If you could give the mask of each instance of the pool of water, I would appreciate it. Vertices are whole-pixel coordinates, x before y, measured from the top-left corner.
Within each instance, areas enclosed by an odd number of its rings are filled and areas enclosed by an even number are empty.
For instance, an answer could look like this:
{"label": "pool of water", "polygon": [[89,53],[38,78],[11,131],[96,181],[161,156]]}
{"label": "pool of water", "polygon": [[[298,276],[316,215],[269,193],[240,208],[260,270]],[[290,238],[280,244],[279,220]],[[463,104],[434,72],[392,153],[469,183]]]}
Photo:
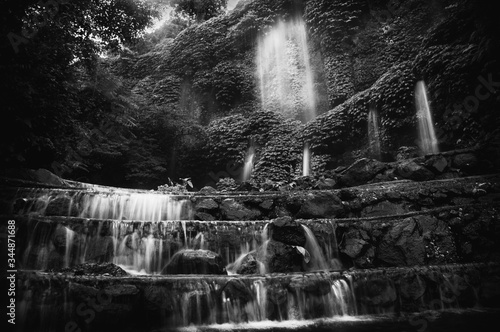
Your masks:
{"label": "pool of water", "polygon": [[262,332],[275,331],[284,332],[288,331],[299,332],[325,332],[329,331],[342,332],[438,332],[447,332],[498,331],[498,326],[500,322],[500,309],[469,309],[467,310],[429,311],[419,313],[404,315],[350,316],[304,321],[291,321],[277,322],[269,321],[241,324],[228,324],[204,326],[192,326],[175,329],[166,328],[152,332],[164,332],[168,331],[185,332],[220,332],[229,331],[246,332],[257,331]]}

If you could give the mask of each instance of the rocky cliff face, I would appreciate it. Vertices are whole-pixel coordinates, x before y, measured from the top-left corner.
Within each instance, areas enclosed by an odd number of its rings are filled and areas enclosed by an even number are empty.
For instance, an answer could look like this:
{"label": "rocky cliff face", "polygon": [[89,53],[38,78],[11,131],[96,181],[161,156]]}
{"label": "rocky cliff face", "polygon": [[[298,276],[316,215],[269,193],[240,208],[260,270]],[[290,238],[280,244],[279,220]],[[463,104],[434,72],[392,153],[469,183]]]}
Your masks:
{"label": "rocky cliff face", "polygon": [[[242,1],[228,14],[185,29],[174,38],[164,38],[146,53],[123,56],[112,64],[113,70],[131,80],[132,91],[148,103],[165,108],[175,108],[204,124],[210,123],[205,132],[192,138],[196,142],[182,152],[177,161],[184,176],[191,175],[201,182],[211,181],[206,174],[225,172],[228,164],[242,165],[249,139],[258,136],[257,161],[254,177],[287,180],[298,172],[301,162],[301,145],[310,142],[313,152],[313,171],[321,172],[366,156],[369,149],[368,142],[367,117],[370,106],[380,113],[382,154],[384,159],[394,159],[400,146],[416,146],[417,121],[414,97],[416,81],[425,80],[441,148],[447,150],[475,145],[495,137],[499,117],[495,109],[498,105],[499,76],[498,49],[498,35],[493,28],[494,21],[487,6],[468,1],[426,0],[398,1],[313,0],[303,1],[284,0],[273,1]],[[303,18],[307,26],[319,117],[304,125],[288,123],[278,115],[268,115],[264,127],[254,127],[262,111],[258,98],[255,57],[257,40],[279,20],[289,20],[297,15]],[[211,165],[212,169],[192,163],[193,155]],[[276,133],[271,139],[261,132],[261,128]],[[225,118],[230,115],[238,118]]]}

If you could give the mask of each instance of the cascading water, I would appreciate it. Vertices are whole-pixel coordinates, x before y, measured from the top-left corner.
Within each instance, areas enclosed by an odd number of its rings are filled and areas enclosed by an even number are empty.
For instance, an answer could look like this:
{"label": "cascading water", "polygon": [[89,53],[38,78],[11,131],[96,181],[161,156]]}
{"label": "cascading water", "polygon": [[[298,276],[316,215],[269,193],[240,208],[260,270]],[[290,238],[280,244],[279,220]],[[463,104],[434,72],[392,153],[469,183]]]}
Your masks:
{"label": "cascading water", "polygon": [[310,169],[311,157],[309,144],[306,143],[304,147],[303,160],[303,176],[310,176],[311,174]]}
{"label": "cascading water", "polygon": [[247,181],[250,180],[254,163],[255,155],[255,148],[252,143],[248,149],[245,159],[245,161],[243,173],[243,181]]}
{"label": "cascading water", "polygon": [[308,265],[309,270],[327,270],[331,267],[329,263],[329,259],[326,259],[320,246],[317,241],[316,237],[309,227],[305,226],[306,225],[301,225],[305,233],[306,237],[306,242],[305,249],[309,252],[311,257],[310,261]]}
{"label": "cascading water", "polygon": [[70,193],[54,189],[34,190],[28,195],[32,196],[19,213],[24,214],[49,215],[64,215],[74,217],[100,219],[145,221],[177,220],[191,219],[191,208],[189,200],[182,198],[177,198],[171,195],[143,192],[129,192],[111,191],[95,192],[84,190],[80,191],[76,190]]}
{"label": "cascading water", "polygon": [[111,194],[85,195],[81,204],[82,207],[80,217],[102,219],[125,220],[157,221],[166,220],[178,220],[185,219],[188,213],[185,200],[178,201],[167,195],[136,193],[128,195]]}
{"label": "cascading water", "polygon": [[373,157],[381,161],[381,145],[380,138],[379,119],[378,110],[374,107],[370,107],[368,115],[368,135],[370,151]]}
{"label": "cascading water", "polygon": [[434,154],[439,153],[438,142],[435,132],[432,116],[430,108],[426,89],[424,81],[418,81],[416,85],[415,92],[415,99],[417,112],[418,128],[419,142],[421,150],[424,154]]}
{"label": "cascading water", "polygon": [[280,21],[276,26],[259,39],[257,50],[257,63],[261,102],[264,109],[273,110],[290,118],[301,118],[306,122],[312,120],[316,114],[316,95],[314,89],[314,80],[308,48],[306,26],[301,18],[286,22]]}
{"label": "cascading water", "polygon": [[71,258],[71,248],[73,247],[73,243],[75,235],[75,232],[67,228],[63,228],[66,234],[65,248],[64,265],[66,268],[70,266]]}

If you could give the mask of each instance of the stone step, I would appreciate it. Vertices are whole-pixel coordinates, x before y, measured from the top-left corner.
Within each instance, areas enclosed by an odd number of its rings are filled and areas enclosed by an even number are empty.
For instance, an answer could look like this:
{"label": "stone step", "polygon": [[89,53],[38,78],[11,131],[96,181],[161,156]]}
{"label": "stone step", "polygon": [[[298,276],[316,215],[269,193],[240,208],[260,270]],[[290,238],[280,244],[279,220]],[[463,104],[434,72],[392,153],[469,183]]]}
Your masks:
{"label": "stone step", "polygon": [[[500,261],[500,204],[450,206],[403,214],[375,217],[329,219],[298,219],[280,218],[272,220],[242,221],[204,221],[188,220],[149,222],[50,216],[16,216],[18,230],[16,235],[18,251],[22,256],[24,267],[43,269],[54,268],[91,261],[125,263],[131,261],[140,261],[136,267],[145,268],[147,273],[159,273],[175,253],[184,249],[207,249],[220,255],[224,266],[236,261],[240,256],[258,249],[264,242],[263,234],[268,224],[272,225],[269,237],[286,245],[307,247],[305,230],[301,225],[306,226],[312,233],[323,257],[328,261],[339,259],[344,267],[368,268],[382,266],[400,266],[432,264]],[[7,220],[10,216],[2,216],[0,220]]]}
{"label": "stone step", "polygon": [[19,272],[17,293],[19,310],[18,319],[23,323],[22,330],[58,330],[84,328],[93,331],[115,330],[126,331],[142,331],[161,330],[191,325],[201,325],[271,321],[264,324],[274,324],[278,321],[297,320],[303,324],[314,324],[307,320],[332,318],[353,319],[373,315],[385,317],[403,317],[409,314],[435,310],[445,313],[442,309],[499,308],[500,296],[498,289],[499,265],[494,263],[480,264],[451,265],[312,273],[273,274],[262,276],[121,276],[63,273]]}
{"label": "stone step", "polygon": [[[448,151],[417,157],[403,153],[399,155],[397,161],[389,162],[381,162],[374,159],[360,158],[351,165],[328,171],[323,174],[329,177],[327,182],[317,177],[307,177],[297,178],[287,185],[307,188],[313,187],[318,188],[326,187],[333,188],[350,187],[368,183],[379,183],[385,181],[396,181],[400,179],[407,179],[417,181],[426,181],[430,180],[456,178],[486,174],[497,171],[499,166],[495,148],[487,146]],[[45,169],[34,170],[30,169],[17,169],[15,170],[7,170],[0,178],[0,186],[22,187],[67,188],[91,188],[95,190],[120,190],[121,188],[85,183],[61,178]],[[219,176],[214,174],[216,182]],[[248,187],[253,187],[247,183]]]}
{"label": "stone step", "polygon": [[36,213],[48,216],[62,215],[106,219],[128,219],[150,221],[181,219],[194,219],[207,221],[220,220],[266,220],[286,215],[305,219],[363,217],[402,214],[445,206],[469,204],[497,204],[500,200],[500,175],[495,175],[424,182],[391,182],[336,190],[318,191],[294,191],[269,193],[219,194],[162,195],[154,192],[142,193],[123,191],[65,190],[40,188],[36,189],[12,188],[3,191],[4,214],[31,214]]}
{"label": "stone step", "polygon": [[278,331],[311,332],[347,331],[352,332],[371,332],[375,331],[394,332],[422,330],[445,332],[468,332],[476,330],[494,332],[500,313],[500,309],[467,309],[435,310],[425,311],[421,313],[376,315],[339,317],[301,321],[287,321],[279,322],[271,321],[240,324],[229,324],[174,328],[162,328],[151,332],[221,332],[229,330],[233,332],[274,332]]}

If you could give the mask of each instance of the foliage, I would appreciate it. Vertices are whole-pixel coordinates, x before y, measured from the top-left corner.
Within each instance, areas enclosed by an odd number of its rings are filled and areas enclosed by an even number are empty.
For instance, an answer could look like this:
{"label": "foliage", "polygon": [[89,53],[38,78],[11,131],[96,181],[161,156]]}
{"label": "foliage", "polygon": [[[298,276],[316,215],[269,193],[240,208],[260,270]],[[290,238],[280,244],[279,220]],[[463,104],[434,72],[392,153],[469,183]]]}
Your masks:
{"label": "foliage", "polygon": [[[23,28],[29,33],[30,37],[14,47],[6,37],[0,45],[2,82],[0,88],[4,95],[8,96],[4,103],[6,115],[2,122],[2,133],[0,150],[5,167],[44,167],[54,170],[54,161],[70,166],[80,163],[71,156],[76,154],[74,147],[79,140],[74,133],[85,132],[86,122],[96,114],[98,119],[104,118],[102,113],[107,112],[120,103],[117,99],[113,102],[107,101],[110,97],[99,93],[91,94],[96,97],[87,99],[90,91],[83,82],[96,80],[96,61],[98,52],[108,49],[116,49],[120,43],[133,43],[149,23],[154,13],[150,7],[140,2],[129,0],[102,1],[92,0],[65,2],[56,8],[50,7],[41,7],[42,2],[32,1],[9,2],[8,7],[1,11],[0,17],[3,23],[0,30],[4,36],[10,33],[22,34]],[[42,14],[46,16],[43,24],[35,19]]]}
{"label": "foliage", "polygon": [[255,39],[271,27],[280,19],[289,19],[302,11],[303,1],[287,0],[271,1],[256,0],[245,2],[227,16],[219,16],[199,24],[190,26],[181,32],[172,43],[166,63],[169,69],[191,85],[195,93],[193,97],[201,108],[201,120],[203,124],[207,124],[215,117],[228,114],[230,110],[251,102],[256,99],[254,77],[255,68],[254,57]]}
{"label": "foliage", "polygon": [[262,150],[260,158],[255,166],[255,173],[253,177],[257,182],[264,182],[268,180],[277,182],[282,181],[289,181],[294,177],[296,168],[301,166],[303,144],[296,134],[300,131],[301,125],[299,121],[287,119],[281,124],[270,131],[269,139]]}
{"label": "foliage", "polygon": [[348,41],[350,36],[358,30],[361,16],[366,7],[366,2],[357,0],[309,0],[306,5],[305,16],[306,21],[310,27],[311,35],[321,41],[321,45],[326,49],[332,48],[338,46],[343,42]]}
{"label": "foliage", "polygon": [[173,0],[171,1],[177,13],[181,13],[187,15],[191,19],[200,22],[205,21],[222,14],[225,10],[227,5],[227,0]]}
{"label": "foliage", "polygon": [[194,187],[190,178],[184,178],[180,179],[181,183],[174,183],[169,177],[168,179],[168,183],[163,185],[158,186],[158,187],[157,191],[161,193],[170,194],[181,194],[186,193],[191,189]]}
{"label": "foliage", "polygon": [[212,122],[207,129],[208,141],[208,159],[213,168],[211,172],[225,171],[228,165],[233,163],[240,167],[243,165],[247,151],[251,144],[256,148],[256,161],[252,178],[259,182],[263,182],[267,180],[280,181],[288,180],[294,175],[296,167],[300,166],[303,143],[297,135],[301,128],[300,121],[286,120],[281,116],[273,112],[260,111],[246,116],[240,115],[229,116]]}
{"label": "foliage", "polygon": [[371,88],[356,94],[345,102],[319,117],[314,121],[307,124],[302,134],[302,139],[310,143],[313,150],[322,160],[323,165],[328,165],[328,158],[324,159],[326,155],[336,159],[347,151],[353,151],[364,148],[368,142],[367,133],[367,117],[370,105],[378,110],[381,120],[381,134],[386,140],[385,144],[387,148],[394,144],[400,144],[410,139],[410,143],[415,138],[411,129],[415,123],[415,109],[413,105],[415,80],[410,64],[406,62],[395,66],[379,79]]}
{"label": "foliage", "polygon": [[230,178],[221,178],[216,184],[216,188],[217,190],[222,192],[231,191],[235,191],[239,186],[235,180],[236,179]]}
{"label": "foliage", "polygon": [[[85,0],[66,3],[41,27],[29,19],[46,9],[34,0],[23,0],[10,4],[0,15],[3,23],[0,28],[4,36],[13,31],[21,33],[23,24],[36,32],[28,42],[20,44],[20,52],[16,54],[6,37],[1,52],[2,91],[6,96],[2,133],[0,146],[5,167],[56,167],[70,178],[113,185],[153,188],[167,179],[192,178],[194,185],[203,185],[214,174],[242,166],[250,143],[255,145],[257,158],[252,180],[271,190],[284,189],[300,173],[304,143],[310,143],[313,151],[312,167],[318,173],[330,168],[343,158],[363,156],[367,142],[367,114],[370,106],[379,110],[385,147],[395,151],[402,144],[413,145],[415,137],[414,89],[416,81],[425,79],[437,126],[445,133],[439,138],[453,144],[459,139],[471,144],[495,129],[499,119],[495,97],[482,101],[477,111],[462,110],[453,106],[476,92],[477,76],[498,72],[499,41],[494,11],[470,1],[450,0],[443,3],[420,0],[397,2],[388,21],[382,23],[377,17],[392,3],[349,0],[263,0],[243,1],[227,15],[221,15],[226,0],[147,0]],[[324,80],[315,90],[324,91],[323,104],[334,108],[305,125],[284,118],[259,106],[254,75],[255,41],[281,20],[289,20],[304,16],[312,35],[310,49],[318,82]],[[185,12],[136,43],[155,14],[150,2],[176,4],[178,13]],[[163,188],[181,192],[183,186],[171,183]],[[236,181],[227,177],[220,185],[232,188]],[[109,52],[107,60],[98,59],[103,52]]]}

